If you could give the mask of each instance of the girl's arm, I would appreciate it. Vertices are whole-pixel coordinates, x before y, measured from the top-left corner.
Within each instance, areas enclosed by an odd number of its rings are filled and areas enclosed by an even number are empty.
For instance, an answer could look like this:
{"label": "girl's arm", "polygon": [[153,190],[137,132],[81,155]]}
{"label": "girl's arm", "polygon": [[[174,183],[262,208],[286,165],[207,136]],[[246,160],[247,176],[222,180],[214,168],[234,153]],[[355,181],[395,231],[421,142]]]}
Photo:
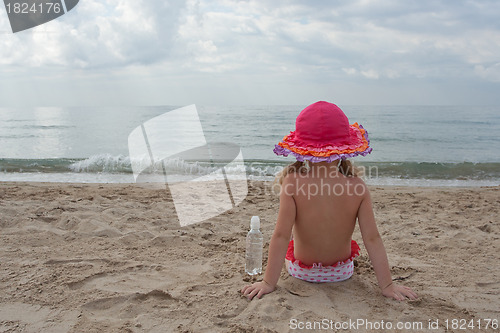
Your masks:
{"label": "girl's arm", "polygon": [[247,298],[251,299],[256,295],[258,299],[263,295],[274,291],[278,282],[283,265],[291,235],[293,225],[295,220],[296,212],[295,202],[292,195],[294,192],[294,185],[292,181],[293,177],[288,176],[284,180],[281,188],[280,199],[280,205],[277,222],[270,243],[269,247],[267,267],[264,276],[263,281],[244,286],[241,291]]}
{"label": "girl's arm", "polygon": [[358,211],[358,221],[364,244],[367,250],[374,269],[378,284],[384,296],[393,298],[397,300],[403,300],[407,297],[410,299],[416,299],[417,296],[409,287],[393,284],[386,252],[381,238],[376,225],[370,195],[367,187],[364,185],[365,192]]}

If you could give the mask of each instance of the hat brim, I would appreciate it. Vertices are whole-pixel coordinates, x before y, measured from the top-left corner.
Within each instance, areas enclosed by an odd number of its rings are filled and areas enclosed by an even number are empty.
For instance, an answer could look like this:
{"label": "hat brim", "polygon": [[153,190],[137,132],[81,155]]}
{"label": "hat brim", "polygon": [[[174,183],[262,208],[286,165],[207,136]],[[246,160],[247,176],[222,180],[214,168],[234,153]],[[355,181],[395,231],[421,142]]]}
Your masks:
{"label": "hat brim", "polygon": [[342,159],[351,158],[357,156],[365,156],[373,150],[369,145],[370,143],[367,131],[360,125],[355,123],[350,126],[349,130],[350,134],[348,139],[341,143],[315,143],[305,142],[297,137],[294,132],[290,132],[290,134],[284,137],[282,141],[275,146],[274,153],[278,155],[287,156],[291,153],[299,161],[303,161],[308,160],[312,162],[320,162],[324,161],[331,162],[338,159]]}

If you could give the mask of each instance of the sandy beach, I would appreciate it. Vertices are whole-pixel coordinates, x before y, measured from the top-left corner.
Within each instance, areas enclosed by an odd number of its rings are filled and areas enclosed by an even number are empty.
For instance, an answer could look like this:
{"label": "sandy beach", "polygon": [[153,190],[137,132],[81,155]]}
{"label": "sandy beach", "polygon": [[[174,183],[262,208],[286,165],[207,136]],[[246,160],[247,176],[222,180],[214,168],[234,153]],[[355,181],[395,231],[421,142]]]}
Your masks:
{"label": "sandy beach", "polygon": [[[264,264],[279,205],[278,198],[268,191],[270,183],[252,181],[247,198],[235,208],[201,223],[181,227],[172,208],[173,204],[166,190],[149,188],[135,184],[0,183],[0,332],[309,332],[307,324],[358,321],[402,323],[422,323],[422,329],[393,329],[394,332],[465,332],[451,326],[454,318],[475,326],[467,332],[492,332],[484,327],[489,319],[500,320],[500,229],[499,225],[500,187],[463,188],[371,187],[376,217],[387,250],[393,278],[413,288],[421,297],[417,300],[402,303],[382,297],[357,227],[354,236],[362,248],[352,279],[336,284],[314,284],[295,279],[283,270],[277,291],[251,302],[240,296],[240,287],[253,280],[244,274],[245,238],[252,215],[260,215],[265,246]],[[373,331],[364,326],[351,328],[326,331],[358,332]],[[434,330],[427,326],[437,320],[440,324]],[[295,329],[301,322],[305,329]]]}

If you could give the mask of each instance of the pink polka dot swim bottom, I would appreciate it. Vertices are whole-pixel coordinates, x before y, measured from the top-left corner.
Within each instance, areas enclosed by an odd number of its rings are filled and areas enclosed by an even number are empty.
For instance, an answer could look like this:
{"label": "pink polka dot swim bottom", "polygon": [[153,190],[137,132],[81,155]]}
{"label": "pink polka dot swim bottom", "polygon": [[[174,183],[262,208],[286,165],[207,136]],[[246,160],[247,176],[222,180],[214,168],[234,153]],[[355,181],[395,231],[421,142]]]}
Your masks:
{"label": "pink polka dot swim bottom", "polygon": [[353,239],[351,242],[351,256],[347,259],[328,266],[324,266],[320,263],[311,265],[305,265],[295,258],[293,254],[293,240],[291,240],[288,249],[285,261],[287,270],[291,276],[310,282],[340,282],[349,279],[353,274],[354,268],[353,259],[359,255],[359,246]]}

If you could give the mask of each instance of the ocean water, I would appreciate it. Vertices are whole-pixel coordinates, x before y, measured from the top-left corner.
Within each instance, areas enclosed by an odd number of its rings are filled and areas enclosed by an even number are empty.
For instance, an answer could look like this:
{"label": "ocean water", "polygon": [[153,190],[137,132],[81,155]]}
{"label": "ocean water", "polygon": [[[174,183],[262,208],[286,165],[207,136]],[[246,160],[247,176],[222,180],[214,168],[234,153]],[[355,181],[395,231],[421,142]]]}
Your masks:
{"label": "ocean water", "polygon": [[[358,122],[368,130],[373,152],[366,157],[355,157],[354,162],[364,168],[368,184],[424,186],[500,186],[500,106],[341,106],[351,123]],[[0,108],[0,181],[103,182],[134,182],[128,143],[128,135],[144,122],[173,110],[181,106],[156,106],[152,107],[76,107]],[[207,143],[224,142],[239,145],[245,163],[243,167],[226,168],[228,176],[240,177],[243,173],[248,179],[269,180],[285,165],[293,161],[292,157],[276,157],[272,151],[275,144],[295,127],[295,118],[306,105],[292,106],[233,106],[219,107],[197,106],[199,119]],[[227,161],[213,161],[201,158],[193,161],[170,160],[165,164],[166,172],[180,180],[185,176],[205,175],[224,166]]]}

